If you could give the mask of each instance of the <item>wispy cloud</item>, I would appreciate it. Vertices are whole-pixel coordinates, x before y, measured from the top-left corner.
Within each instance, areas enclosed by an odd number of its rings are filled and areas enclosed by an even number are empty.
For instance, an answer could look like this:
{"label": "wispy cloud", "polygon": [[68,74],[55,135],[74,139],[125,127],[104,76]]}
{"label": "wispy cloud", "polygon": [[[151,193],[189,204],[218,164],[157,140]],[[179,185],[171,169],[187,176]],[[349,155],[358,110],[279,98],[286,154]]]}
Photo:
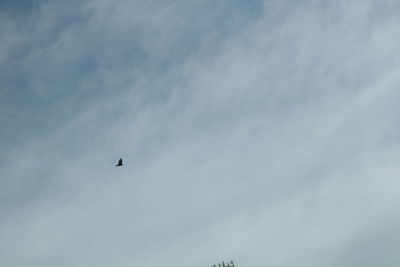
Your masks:
{"label": "wispy cloud", "polygon": [[[155,266],[208,266],[226,258],[236,260],[238,266],[395,266],[398,262],[397,222],[399,141],[398,126],[399,71],[398,4],[394,1],[338,1],[331,3],[316,0],[292,1],[171,1],[105,1],[94,0],[83,3],[37,1],[29,14],[22,19],[20,13],[8,10],[2,18],[0,55],[1,69],[1,145],[4,152],[0,159],[0,266]],[[112,167],[120,156],[126,161],[123,168]]]}

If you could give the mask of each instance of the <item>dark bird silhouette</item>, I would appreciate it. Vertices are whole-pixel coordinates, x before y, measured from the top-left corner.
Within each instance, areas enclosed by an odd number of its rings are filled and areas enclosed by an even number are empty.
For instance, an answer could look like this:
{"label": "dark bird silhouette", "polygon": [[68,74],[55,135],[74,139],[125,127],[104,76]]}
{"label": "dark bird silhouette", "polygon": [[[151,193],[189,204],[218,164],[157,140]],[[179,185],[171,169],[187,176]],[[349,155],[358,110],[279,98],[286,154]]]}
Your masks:
{"label": "dark bird silhouette", "polygon": [[123,161],[121,157],[118,161],[117,165],[114,165],[118,167],[119,166],[123,166],[123,162],[122,164]]}

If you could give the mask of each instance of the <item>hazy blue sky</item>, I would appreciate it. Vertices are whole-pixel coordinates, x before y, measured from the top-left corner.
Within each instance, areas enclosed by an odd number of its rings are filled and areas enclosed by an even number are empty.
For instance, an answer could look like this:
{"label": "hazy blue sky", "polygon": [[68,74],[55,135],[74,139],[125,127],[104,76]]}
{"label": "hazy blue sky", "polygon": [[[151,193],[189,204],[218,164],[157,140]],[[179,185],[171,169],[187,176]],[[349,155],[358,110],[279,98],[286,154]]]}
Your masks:
{"label": "hazy blue sky", "polygon": [[[238,267],[397,267],[400,263],[400,104],[400,2],[393,0],[224,0],[119,0],[58,1],[36,0],[0,0],[0,266],[67,267],[157,267],[206,267],[223,260],[235,260]],[[119,157],[124,157],[125,167],[114,168]]]}

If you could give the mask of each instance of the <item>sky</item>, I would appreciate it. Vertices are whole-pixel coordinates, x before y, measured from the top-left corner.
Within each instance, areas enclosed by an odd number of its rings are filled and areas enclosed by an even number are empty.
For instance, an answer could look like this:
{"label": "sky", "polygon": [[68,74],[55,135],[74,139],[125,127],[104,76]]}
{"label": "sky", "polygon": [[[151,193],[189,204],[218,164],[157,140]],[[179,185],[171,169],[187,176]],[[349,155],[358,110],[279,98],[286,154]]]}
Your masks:
{"label": "sky", "polygon": [[[337,267],[397,267],[400,263],[400,136],[399,132],[400,100],[400,2],[393,0],[231,0],[227,1],[205,0],[120,0],[55,1],[43,0],[0,0],[0,203],[0,266],[67,267],[129,267],[182,266],[201,267],[232,259],[237,267]],[[113,167],[119,158],[124,158],[124,167]]]}

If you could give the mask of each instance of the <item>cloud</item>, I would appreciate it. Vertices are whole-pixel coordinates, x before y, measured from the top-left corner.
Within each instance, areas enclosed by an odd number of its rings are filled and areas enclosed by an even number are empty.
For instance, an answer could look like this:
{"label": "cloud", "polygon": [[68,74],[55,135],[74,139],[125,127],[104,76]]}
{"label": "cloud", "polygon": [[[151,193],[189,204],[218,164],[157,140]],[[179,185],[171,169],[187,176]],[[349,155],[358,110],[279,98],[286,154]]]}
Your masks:
{"label": "cloud", "polygon": [[[0,159],[1,173],[0,266],[153,266],[161,264],[179,266],[207,266],[222,260],[235,260],[238,266],[359,266],[395,266],[398,261],[394,254],[399,246],[392,234],[396,232],[398,152],[398,72],[397,3],[393,1],[339,1],[332,3],[317,1],[232,1],[227,3],[208,1],[147,1],[92,1],[83,3],[42,2],[25,20],[11,12],[1,30],[7,41],[1,46],[2,78],[1,122],[5,130],[0,139],[6,153]],[[121,169],[112,167],[120,156],[124,158],[125,166]],[[374,244],[385,244],[384,250]]]}

